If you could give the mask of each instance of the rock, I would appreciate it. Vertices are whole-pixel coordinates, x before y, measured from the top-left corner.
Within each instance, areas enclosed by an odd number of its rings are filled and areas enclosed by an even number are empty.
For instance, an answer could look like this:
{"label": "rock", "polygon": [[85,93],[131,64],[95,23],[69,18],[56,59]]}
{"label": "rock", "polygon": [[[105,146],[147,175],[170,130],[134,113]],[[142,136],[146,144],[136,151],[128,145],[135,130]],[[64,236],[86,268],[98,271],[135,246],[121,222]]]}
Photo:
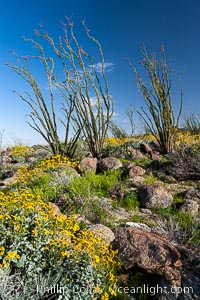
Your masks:
{"label": "rock", "polygon": [[187,199],[189,199],[196,200],[196,201],[200,200],[200,192],[199,190],[194,188],[194,187],[190,188],[188,190],[184,191],[181,193],[179,195]]}
{"label": "rock", "polygon": [[112,157],[107,157],[100,160],[100,162],[98,164],[99,170],[102,171],[106,171],[110,169],[118,169],[122,167],[122,163],[117,159]]}
{"label": "rock", "polygon": [[164,174],[166,173],[158,172],[157,175],[157,177],[161,180],[166,183],[176,183],[177,182],[175,178],[172,176]]}
{"label": "rock", "polygon": [[138,191],[138,197],[140,201],[142,209],[143,208],[153,209],[156,208],[166,208],[172,204],[173,200],[173,198],[171,194],[169,194],[167,190],[163,187],[156,183],[149,185],[140,187]]}
{"label": "rock", "polygon": [[96,172],[97,166],[97,159],[95,158],[89,157],[84,158],[82,161],[81,159],[80,165],[80,169],[82,173],[86,173],[88,171],[92,171]]}
{"label": "rock", "polygon": [[159,143],[156,141],[152,141],[150,145],[153,152],[158,154],[163,152],[162,151],[162,150]]}
{"label": "rock", "polygon": [[130,159],[134,160],[138,160],[143,159],[144,155],[142,154],[140,150],[135,149],[131,146],[128,146],[126,150],[128,155]]}
{"label": "rock", "polygon": [[162,162],[162,157],[163,156],[159,155],[159,153],[152,152],[151,154],[150,152],[150,158],[155,161],[159,161]]}
{"label": "rock", "polygon": [[66,204],[67,200],[67,197],[63,194],[59,195],[56,199],[56,204],[59,208],[60,209],[64,208]]}
{"label": "rock", "polygon": [[141,143],[140,145],[140,149],[143,153],[147,154],[151,154],[152,152],[152,150],[150,146],[145,143]]}
{"label": "rock", "polygon": [[194,216],[198,214],[199,208],[199,204],[194,200],[190,199],[186,199],[186,201],[179,206],[179,211],[190,214],[192,216]]}
{"label": "rock", "polygon": [[86,215],[79,214],[75,214],[75,220],[79,223],[83,223],[89,225],[92,223],[84,216]]}
{"label": "rock", "polygon": [[26,162],[30,164],[34,163],[37,159],[36,157],[27,157],[26,160]]}
{"label": "rock", "polygon": [[1,181],[2,180],[13,177],[15,173],[13,170],[8,170],[4,172],[3,172],[1,177]]}
{"label": "rock", "polygon": [[120,199],[124,196],[123,195],[122,191],[121,186],[120,184],[118,184],[114,185],[111,189],[110,187],[109,193],[112,198],[115,198]]}
{"label": "rock", "polygon": [[43,159],[49,156],[51,152],[46,149],[37,149],[34,154],[35,157]]}
{"label": "rock", "polygon": [[140,229],[150,232],[151,232],[151,228],[146,225],[147,224],[142,223],[128,222],[126,222],[126,226],[134,227]]}
{"label": "rock", "polygon": [[49,204],[52,209],[52,216],[59,216],[61,213],[59,207],[55,204],[51,202],[49,202]]}
{"label": "rock", "polygon": [[169,283],[173,285],[180,286],[181,282],[181,275],[178,267],[181,266],[180,254],[175,247],[169,242],[157,234],[148,232],[134,227],[124,227],[126,228],[121,228],[115,231],[115,240],[111,243],[114,249],[119,251],[120,258],[126,270],[130,269],[134,267],[138,267],[148,273],[151,273],[157,275],[165,276]]}
{"label": "rock", "polygon": [[124,170],[122,174],[122,178],[131,177],[131,178],[137,176],[142,176],[144,175],[146,171],[141,167],[136,165],[133,163],[125,163],[123,166]]}
{"label": "rock", "polygon": [[8,156],[3,156],[1,160],[2,165],[9,164],[11,163],[12,159]]}
{"label": "rock", "polygon": [[4,179],[1,183],[1,189],[0,187],[1,190],[7,187],[12,184],[16,183],[17,179],[15,177],[12,177]]}
{"label": "rock", "polygon": [[129,186],[138,188],[139,187],[143,186],[145,181],[145,178],[141,176],[134,176],[136,177],[129,178],[128,184],[129,182]]}
{"label": "rock", "polygon": [[92,231],[93,232],[99,236],[97,237],[99,237],[103,240],[108,244],[109,244],[113,241],[115,237],[114,234],[110,228],[101,224],[96,224],[88,226],[88,230]]}
{"label": "rock", "polygon": [[152,213],[152,211],[150,209],[142,208],[141,207],[140,211],[145,214],[151,215]]}

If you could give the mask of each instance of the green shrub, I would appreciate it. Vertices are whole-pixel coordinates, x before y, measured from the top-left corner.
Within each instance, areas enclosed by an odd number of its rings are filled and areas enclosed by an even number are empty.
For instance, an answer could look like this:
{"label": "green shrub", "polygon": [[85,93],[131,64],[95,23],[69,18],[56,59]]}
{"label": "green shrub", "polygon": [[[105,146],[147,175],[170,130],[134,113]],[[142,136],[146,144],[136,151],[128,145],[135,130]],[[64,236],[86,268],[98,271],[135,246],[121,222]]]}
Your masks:
{"label": "green shrub", "polygon": [[[82,288],[79,299],[85,299],[100,298],[110,294],[115,294],[116,279],[114,273],[115,268],[117,264],[114,260],[115,252],[98,237],[93,233],[87,230],[80,230],[80,228],[72,216],[68,217],[62,214],[57,215],[51,205],[42,201],[39,196],[34,195],[27,191],[21,191],[20,194],[16,193],[6,193],[0,192],[0,269],[8,273],[7,279],[10,280],[10,275],[17,275],[17,271],[22,281],[33,282],[41,277],[47,280],[49,275],[53,281],[49,280],[51,284],[50,288],[55,281],[55,277],[59,274],[57,281],[60,286],[65,287],[65,297],[55,299],[77,299],[77,292]],[[30,286],[30,296],[33,292],[33,287]]]}
{"label": "green shrub", "polygon": [[[176,238],[178,242],[180,242],[184,243],[200,245],[200,227],[198,223],[194,220],[192,216],[187,213],[180,212],[175,209],[176,208],[170,207],[166,209],[162,209],[160,208],[155,210],[156,214],[162,218],[166,223],[166,229],[168,226],[168,229],[173,231],[171,233],[173,238]],[[175,226],[177,231],[176,233],[176,237],[175,234]]]}
{"label": "green shrub", "polygon": [[160,145],[163,153],[167,153],[173,150],[175,146],[175,142],[178,131],[178,126],[180,117],[182,110],[182,89],[181,87],[180,106],[177,118],[175,118],[172,99],[171,93],[172,73],[172,68],[167,63],[166,55],[165,51],[163,47],[160,48],[160,54],[161,58],[157,59],[154,52],[150,57],[148,54],[146,49],[144,45],[141,48],[143,59],[141,63],[147,72],[148,80],[147,84],[143,81],[136,68],[129,62],[130,66],[131,66],[136,77],[138,88],[143,96],[147,111],[142,106],[141,111],[137,111],[137,112],[144,123],[146,128],[156,139]]}
{"label": "green shrub", "polygon": [[115,200],[114,205],[115,206],[119,206],[124,208],[128,210],[137,210],[139,206],[139,202],[137,198],[137,193],[134,191],[128,191],[128,193],[127,191],[121,199],[119,199]]}
{"label": "green shrub", "polygon": [[200,134],[200,114],[195,113],[191,113],[188,115],[184,115],[184,128],[188,131],[195,135],[196,135]]}
{"label": "green shrub", "polygon": [[119,182],[121,174],[121,170],[111,170],[97,175],[93,172],[88,172],[81,177],[78,177],[74,178],[68,188],[69,193],[73,194],[74,195],[78,195],[85,198],[96,195],[96,196],[103,197],[109,196],[109,189]]}

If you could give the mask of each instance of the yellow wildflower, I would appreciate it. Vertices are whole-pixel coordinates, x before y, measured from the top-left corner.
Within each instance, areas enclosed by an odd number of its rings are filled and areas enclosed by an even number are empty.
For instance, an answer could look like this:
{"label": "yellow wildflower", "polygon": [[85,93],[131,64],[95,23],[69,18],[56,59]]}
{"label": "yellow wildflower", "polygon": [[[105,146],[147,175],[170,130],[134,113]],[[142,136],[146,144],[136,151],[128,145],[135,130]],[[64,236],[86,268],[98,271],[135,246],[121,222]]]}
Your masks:
{"label": "yellow wildflower", "polygon": [[107,292],[106,292],[102,295],[101,300],[108,300],[109,298],[109,296]]}
{"label": "yellow wildflower", "polygon": [[35,227],[32,231],[32,234],[36,236],[38,235],[38,231]]}
{"label": "yellow wildflower", "polygon": [[98,293],[98,295],[101,291],[101,290],[98,285],[96,286],[95,287],[93,291],[94,293]]}
{"label": "yellow wildflower", "polygon": [[16,253],[18,252],[13,251],[11,253],[10,251],[6,257],[7,262],[8,261],[15,258],[18,259],[21,257]]}
{"label": "yellow wildflower", "polygon": [[5,251],[5,248],[4,247],[0,247],[0,256],[3,256]]}

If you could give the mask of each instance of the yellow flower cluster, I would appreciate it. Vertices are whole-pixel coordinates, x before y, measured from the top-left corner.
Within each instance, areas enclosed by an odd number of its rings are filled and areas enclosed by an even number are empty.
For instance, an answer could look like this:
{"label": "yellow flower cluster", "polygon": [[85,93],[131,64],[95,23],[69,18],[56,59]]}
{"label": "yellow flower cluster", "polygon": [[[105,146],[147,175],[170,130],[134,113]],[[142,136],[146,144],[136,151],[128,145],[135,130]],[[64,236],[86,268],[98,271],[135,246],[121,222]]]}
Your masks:
{"label": "yellow flower cluster", "polygon": [[11,156],[14,158],[25,157],[29,154],[31,153],[31,151],[29,147],[21,145],[17,145],[12,148]]}
{"label": "yellow flower cluster", "polygon": [[200,143],[200,134],[195,135],[191,133],[188,131],[184,132],[179,132],[177,135],[176,141],[175,142],[177,146],[183,143],[185,143],[189,145],[194,145],[198,143]]}
{"label": "yellow flower cluster", "polygon": [[67,157],[59,155],[57,155],[48,158],[42,161],[38,166],[38,168],[40,168],[46,170],[51,168],[56,169],[60,167],[67,166],[74,168],[74,169],[78,167],[78,164],[75,162],[70,161]]}
{"label": "yellow flower cluster", "polygon": [[78,164],[76,162],[72,162],[66,157],[59,155],[51,157],[50,157],[40,162],[34,169],[30,166],[29,167],[25,166],[23,166],[19,168],[16,176],[17,178],[18,183],[22,185],[30,184],[34,179],[36,177],[42,176],[43,175],[50,170],[54,169],[55,170],[62,167],[67,167],[71,168],[76,169],[78,168]]}
{"label": "yellow flower cluster", "polygon": [[[108,284],[114,296],[116,288],[116,278],[114,274],[114,269],[118,264],[114,259],[116,252],[110,249],[108,245],[92,232],[88,230],[81,230],[78,224],[75,220],[73,216],[69,217],[62,214],[55,214],[54,209],[50,203],[44,203],[38,195],[31,194],[28,190],[21,190],[19,195],[18,191],[8,193],[0,192],[0,240],[5,242],[0,249],[0,268],[12,267],[16,260],[20,260],[23,255],[21,248],[13,249],[13,245],[17,244],[28,236],[28,240],[34,248],[38,248],[43,255],[43,260],[42,264],[48,264],[49,260],[61,265],[68,259],[78,258],[81,260],[82,254],[94,268],[99,272],[105,271]],[[108,299],[106,293],[102,289],[102,299]],[[10,243],[6,242],[8,234]],[[43,243],[41,247],[41,242]]]}
{"label": "yellow flower cluster", "polygon": [[127,142],[133,141],[136,142],[141,140],[142,139],[151,140],[149,141],[154,141],[157,139],[152,135],[140,135],[136,136],[124,138],[107,137],[105,140],[105,142],[104,146],[111,145],[122,145],[126,143]]}
{"label": "yellow flower cluster", "polygon": [[18,252],[13,251],[11,252],[9,252],[6,257],[5,259],[8,261],[9,261],[15,258],[18,259],[21,257],[16,253]]}
{"label": "yellow flower cluster", "polygon": [[[143,139],[151,141],[156,141],[156,138],[152,135],[137,135],[139,136],[135,136],[128,138],[118,139],[120,138],[110,137],[105,139],[105,146],[110,145],[122,145],[127,142],[134,141],[136,142],[141,140]],[[195,144],[200,143],[200,134],[195,135],[188,131],[184,132],[178,132],[176,138],[175,142],[176,146],[180,145],[181,143],[185,143],[191,145]]]}

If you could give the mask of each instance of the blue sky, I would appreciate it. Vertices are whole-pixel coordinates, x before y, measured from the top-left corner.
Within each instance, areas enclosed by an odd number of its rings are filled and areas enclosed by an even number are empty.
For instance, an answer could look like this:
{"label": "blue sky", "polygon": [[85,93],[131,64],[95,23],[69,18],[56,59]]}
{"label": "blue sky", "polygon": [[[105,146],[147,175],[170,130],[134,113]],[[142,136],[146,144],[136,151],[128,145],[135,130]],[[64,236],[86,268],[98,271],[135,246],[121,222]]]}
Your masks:
{"label": "blue sky", "polygon": [[182,74],[182,84],[184,93],[183,102],[183,109],[185,113],[200,111],[199,89],[200,85],[200,0],[170,0],[166,1],[158,0],[127,0],[119,1],[109,0],[105,1],[79,0],[61,0],[53,1],[31,0],[27,1],[21,0],[8,0],[1,3],[0,20],[0,130],[5,130],[3,143],[9,144],[19,140],[29,144],[33,144],[42,141],[39,135],[25,123],[26,115],[29,111],[28,107],[11,91],[15,90],[22,92],[27,90],[26,83],[4,65],[5,61],[10,63],[13,59],[8,50],[14,50],[20,55],[33,54],[31,46],[22,40],[21,36],[34,37],[33,29],[38,29],[41,22],[55,40],[62,33],[60,21],[63,21],[65,16],[73,16],[74,25],[76,34],[81,44],[87,45],[87,38],[82,34],[81,21],[85,18],[87,26],[91,29],[91,33],[99,40],[102,46],[106,62],[114,65],[108,74],[110,91],[115,103],[116,120],[125,127],[127,126],[125,115],[125,111],[131,103],[138,108],[143,105],[143,100],[137,89],[134,76],[125,58],[129,57],[134,65],[141,71],[140,62],[142,58],[140,47],[143,42],[149,52],[159,53],[161,43],[165,47],[168,59],[173,69],[173,95],[175,111],[178,109],[180,90],[177,77]]}

